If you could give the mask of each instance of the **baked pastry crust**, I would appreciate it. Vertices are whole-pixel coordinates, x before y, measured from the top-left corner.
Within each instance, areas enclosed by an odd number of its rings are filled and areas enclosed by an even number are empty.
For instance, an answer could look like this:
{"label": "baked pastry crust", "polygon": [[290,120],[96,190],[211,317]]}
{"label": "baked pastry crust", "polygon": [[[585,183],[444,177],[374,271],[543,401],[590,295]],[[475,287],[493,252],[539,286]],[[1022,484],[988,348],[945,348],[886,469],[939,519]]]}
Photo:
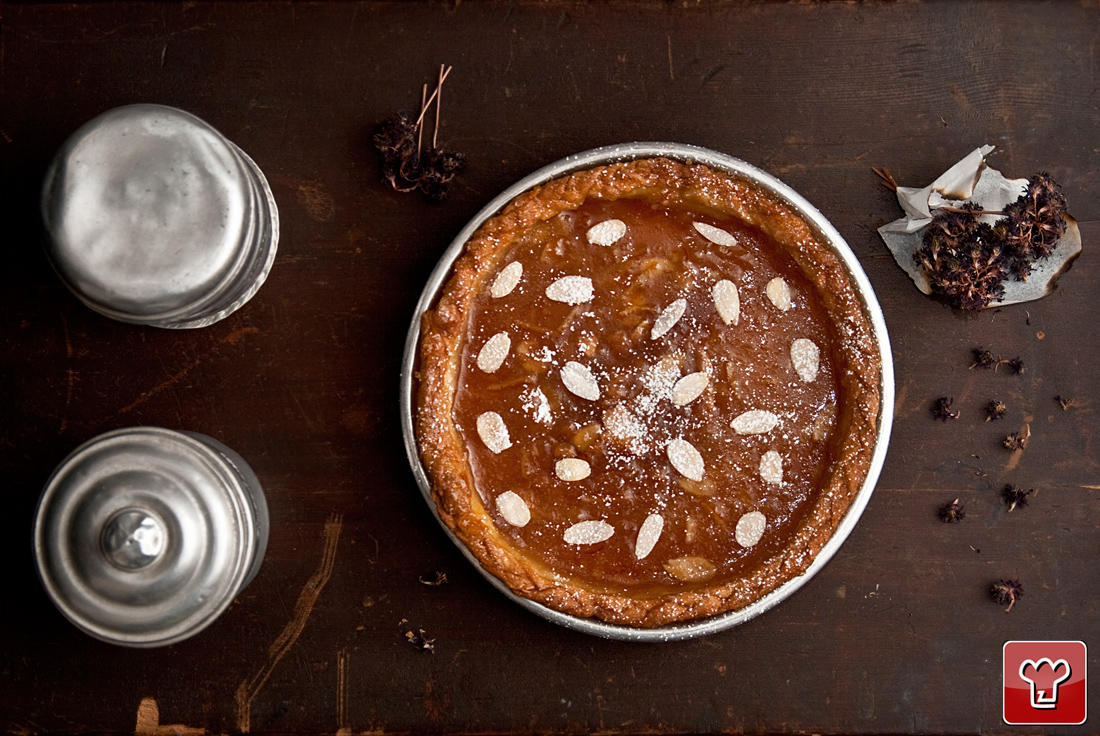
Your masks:
{"label": "baked pastry crust", "polygon": [[[519,595],[571,615],[638,627],[658,627],[742,608],[805,572],[837,527],[866,477],[874,448],[880,404],[880,361],[874,334],[849,275],[836,253],[816,237],[812,228],[787,205],[747,181],[700,164],[654,158],[607,165],[571,174],[523,193],[471,236],[436,304],[422,316],[415,420],[419,449],[440,518],[485,568]],[[673,208],[684,202],[735,218],[777,244],[812,286],[812,297],[828,315],[833,347],[825,359],[834,361],[838,391],[834,428],[815,490],[789,528],[782,548],[769,551],[746,568],[729,574],[722,570],[704,579],[672,580],[668,584],[642,586],[636,590],[557,566],[511,536],[479,487],[470,449],[478,440],[455,417],[463,365],[472,362],[480,346],[471,344],[470,315],[477,299],[491,288],[512,247],[534,228],[592,201],[609,202],[643,195]]]}

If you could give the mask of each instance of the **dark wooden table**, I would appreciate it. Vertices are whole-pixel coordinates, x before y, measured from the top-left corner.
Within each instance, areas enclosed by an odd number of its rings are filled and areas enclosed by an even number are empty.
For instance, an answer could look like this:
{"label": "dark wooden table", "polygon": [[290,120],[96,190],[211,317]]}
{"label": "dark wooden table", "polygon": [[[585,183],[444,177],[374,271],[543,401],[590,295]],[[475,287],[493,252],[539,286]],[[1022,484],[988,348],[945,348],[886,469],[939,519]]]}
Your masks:
{"label": "dark wooden table", "polygon": [[[1001,721],[1001,648],[1010,639],[1084,640],[1099,675],[1100,588],[1099,261],[1092,251],[1100,230],[1100,11],[1094,3],[467,3],[337,2],[6,4],[0,12],[0,477],[4,586],[0,662],[0,728],[7,732],[574,732],[1039,732]],[[611,642],[563,630],[499,596],[463,559],[429,515],[404,457],[398,415],[399,360],[414,305],[431,267],[463,224],[496,193],[532,170],[573,152],[634,139],[699,144],[743,158],[776,174],[818,206],[848,240],[878,293],[890,331],[897,378],[895,428],[881,480],[856,530],[830,564],[790,600],[746,625],[702,639],[656,646]],[[267,283],[246,307],[214,327],[178,332],[114,323],[84,308],[54,277],[39,247],[36,201],[44,168],[65,137],[107,108],[140,101],[174,104],[207,119],[252,156],[270,179],[283,219],[278,259]],[[226,442],[250,462],[264,485],[273,516],[270,548],[258,577],[211,628],[183,643],[154,651],[105,645],[77,631],[54,609],[35,578],[29,532],[38,494],[50,470],[76,445],[106,430],[144,424],[200,431]],[[1062,184],[1084,235],[1085,252],[1050,298],[965,318],[921,295],[889,256],[875,229],[901,213],[870,168],[887,166],[902,184],[923,185],[983,142],[998,146],[991,163],[1011,177],[1049,171]],[[440,63],[454,66],[445,88],[441,142],[468,155],[469,169],[443,205],[384,188],[370,136],[377,123],[399,109],[419,108],[421,84],[433,82]],[[967,369],[977,345],[1025,362],[1022,376]],[[1026,595],[1010,613],[989,600],[991,582],[1019,577]],[[1037,489],[1028,506],[1008,514],[999,492],[1007,483]],[[939,523],[936,508],[958,496],[968,515],[959,526]],[[958,420],[934,422],[929,405],[939,396],[954,397]],[[1033,436],[1022,454],[1006,451],[1001,440],[1027,423]],[[1007,417],[988,424],[981,409],[993,397],[1007,402]],[[434,641],[434,653],[411,646],[404,632],[421,630]],[[1098,730],[1095,716],[1083,727],[1048,730],[1072,734]],[[439,570],[448,584],[423,585]]]}

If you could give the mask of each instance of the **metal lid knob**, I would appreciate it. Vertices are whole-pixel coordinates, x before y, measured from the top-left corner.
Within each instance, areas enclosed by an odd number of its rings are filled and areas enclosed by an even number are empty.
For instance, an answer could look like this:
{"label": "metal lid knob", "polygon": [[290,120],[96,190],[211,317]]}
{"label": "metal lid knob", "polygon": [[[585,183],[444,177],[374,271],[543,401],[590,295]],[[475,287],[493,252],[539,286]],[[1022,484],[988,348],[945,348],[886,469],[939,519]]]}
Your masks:
{"label": "metal lid knob", "polygon": [[121,570],[135,570],[145,567],[155,561],[165,549],[167,533],[164,523],[153,514],[141,509],[132,508],[118,512],[108,521],[103,530],[101,541],[103,551],[108,560]]}

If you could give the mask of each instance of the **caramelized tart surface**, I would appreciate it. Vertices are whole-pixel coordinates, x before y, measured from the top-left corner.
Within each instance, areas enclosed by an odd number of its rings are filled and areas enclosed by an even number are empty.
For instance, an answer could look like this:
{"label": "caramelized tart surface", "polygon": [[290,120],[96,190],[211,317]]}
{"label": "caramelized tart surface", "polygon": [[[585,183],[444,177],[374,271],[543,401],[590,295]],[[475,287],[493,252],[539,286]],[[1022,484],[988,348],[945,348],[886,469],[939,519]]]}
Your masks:
{"label": "caramelized tart surface", "polygon": [[523,194],[472,236],[434,310],[423,316],[417,415],[418,442],[441,517],[486,568],[518,593],[570,614],[637,626],[657,626],[743,607],[805,570],[834,530],[865,476],[871,458],[879,400],[877,348],[853,287],[838,258],[791,209],[751,184],[700,165],[648,159],[578,172]]}

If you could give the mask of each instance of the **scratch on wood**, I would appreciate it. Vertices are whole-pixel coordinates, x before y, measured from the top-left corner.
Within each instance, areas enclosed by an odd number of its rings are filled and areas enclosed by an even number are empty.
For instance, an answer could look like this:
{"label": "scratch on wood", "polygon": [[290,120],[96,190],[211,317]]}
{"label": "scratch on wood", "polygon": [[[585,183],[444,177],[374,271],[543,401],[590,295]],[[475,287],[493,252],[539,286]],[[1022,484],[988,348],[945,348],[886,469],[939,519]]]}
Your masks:
{"label": "scratch on wood", "polygon": [[185,378],[189,372],[199,365],[202,360],[196,359],[165,381],[151,389],[143,393],[135,400],[115,413],[115,417],[129,412],[140,406],[164,390],[177,384]]}
{"label": "scratch on wood", "polygon": [[325,525],[323,532],[323,550],[320,564],[317,570],[306,583],[295,605],[293,616],[277,639],[269,647],[267,661],[253,677],[242,681],[236,690],[237,718],[237,728],[241,733],[250,732],[250,707],[253,700],[263,687],[279,662],[294,644],[302,632],[322,590],[330,578],[334,565],[337,544],[342,525],[342,515],[332,515]]}
{"label": "scratch on wood", "polygon": [[248,327],[242,327],[231,332],[220,340],[221,343],[231,345],[236,345],[245,335],[252,334],[258,334],[259,330],[257,327],[252,326]]}
{"label": "scratch on wood", "polygon": [[[129,404],[116,412],[112,418],[132,411],[163,391],[174,386],[184,379],[188,374],[202,363],[202,358],[196,358],[164,382],[145,392]],[[236,330],[223,337],[219,342],[223,344],[236,345],[244,335],[258,333],[259,329],[255,327],[244,327]]]}
{"label": "scratch on wood", "polygon": [[66,319],[62,313],[61,318],[65,343],[66,353],[66,360],[70,362],[70,366],[66,369],[67,379],[67,384],[65,401],[59,430],[59,434],[64,433],[67,428],[68,422],[68,413],[72,400],[76,378],[76,371],[71,367],[71,360],[73,356],[73,349]]}
{"label": "scratch on wood", "polygon": [[151,697],[142,698],[138,708],[135,732],[136,736],[199,736],[205,733],[205,729],[189,727],[181,724],[173,724],[159,725],[159,707],[155,699]]}
{"label": "scratch on wood", "polygon": [[350,654],[346,648],[340,650],[337,655],[337,714],[338,736],[351,733],[348,721],[348,694],[349,690],[348,679],[348,666]]}
{"label": "scratch on wood", "polygon": [[671,36],[670,33],[667,37],[668,57],[670,80],[675,81],[674,72],[673,56],[671,40]]}

